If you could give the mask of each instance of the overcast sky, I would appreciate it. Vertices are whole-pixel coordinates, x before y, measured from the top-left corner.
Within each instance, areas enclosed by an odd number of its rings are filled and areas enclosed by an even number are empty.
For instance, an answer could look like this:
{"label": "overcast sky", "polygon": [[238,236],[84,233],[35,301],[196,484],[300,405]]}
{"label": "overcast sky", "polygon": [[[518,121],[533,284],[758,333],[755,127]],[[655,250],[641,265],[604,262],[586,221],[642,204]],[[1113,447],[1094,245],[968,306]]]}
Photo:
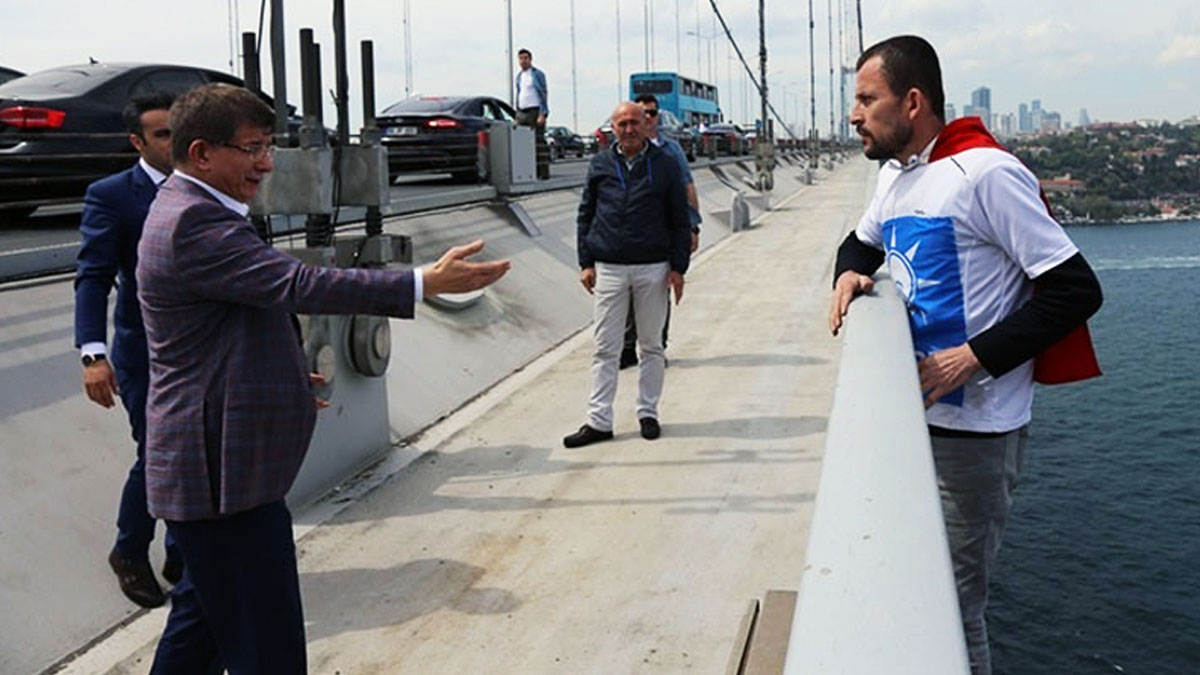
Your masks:
{"label": "overcast sky", "polygon": [[[1035,98],[1073,123],[1085,107],[1093,120],[1179,119],[1200,113],[1200,2],[1192,0],[861,0],[865,44],[899,33],[916,33],[929,39],[940,53],[948,100],[960,110],[974,88],[984,85],[992,89],[993,113],[1015,112],[1018,104]],[[620,0],[620,68],[618,72],[616,0],[575,0],[577,108],[572,97],[570,0],[512,0],[514,49],[527,46],[549,79],[551,122],[593,131],[626,90],[627,75],[646,66],[645,7],[653,17],[653,68],[696,76],[699,43],[701,79],[709,80],[708,51],[712,43],[724,111],[738,121],[751,118],[755,105],[722,36],[712,42],[713,16],[708,0]],[[95,60],[183,63],[230,71],[231,21],[242,31],[257,29],[259,3],[252,0],[191,0],[184,2],[137,0],[4,0],[0,32],[0,64],[27,72]],[[414,91],[425,94],[483,93],[508,98],[505,0],[410,0]],[[800,0],[767,0],[769,76],[775,107],[789,118],[808,120],[809,76],[807,4]],[[380,107],[404,97],[403,0],[347,0],[347,24],[350,43],[353,125],[358,126],[358,41],[374,39]],[[289,101],[298,102],[298,29],[311,26],[322,46],[324,88],[333,86],[332,0],[286,0],[285,28],[288,34]],[[833,2],[835,65],[838,61],[838,5],[853,8],[854,0],[813,0],[816,25],[816,119],[823,136],[829,131],[830,49],[827,6]],[[716,1],[757,75],[757,0]],[[858,33],[851,14],[843,24],[847,61],[853,58]],[[685,33],[696,30],[698,13],[701,41]],[[675,41],[678,6],[680,41]]]}

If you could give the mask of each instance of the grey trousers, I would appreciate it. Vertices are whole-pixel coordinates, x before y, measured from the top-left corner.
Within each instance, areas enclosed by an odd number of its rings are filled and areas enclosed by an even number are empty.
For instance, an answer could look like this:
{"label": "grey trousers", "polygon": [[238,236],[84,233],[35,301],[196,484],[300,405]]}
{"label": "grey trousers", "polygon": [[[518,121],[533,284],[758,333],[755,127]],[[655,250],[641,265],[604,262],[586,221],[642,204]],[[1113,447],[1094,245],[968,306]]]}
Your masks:
{"label": "grey trousers", "polygon": [[594,289],[594,349],[591,368],[592,388],[588,403],[587,424],[596,430],[607,431],[613,430],[613,402],[616,394],[619,356],[623,345],[626,317],[632,299],[639,340],[637,416],[657,418],[659,401],[664,383],[664,354],[660,337],[667,312],[668,298],[667,276],[670,268],[667,262],[632,265],[623,265],[597,262],[596,267],[596,281]]}
{"label": "grey trousers", "polygon": [[991,675],[991,666],[985,613],[990,575],[998,552],[1022,466],[1029,429],[1023,427],[1000,436],[983,438],[931,436],[935,465],[972,675]]}

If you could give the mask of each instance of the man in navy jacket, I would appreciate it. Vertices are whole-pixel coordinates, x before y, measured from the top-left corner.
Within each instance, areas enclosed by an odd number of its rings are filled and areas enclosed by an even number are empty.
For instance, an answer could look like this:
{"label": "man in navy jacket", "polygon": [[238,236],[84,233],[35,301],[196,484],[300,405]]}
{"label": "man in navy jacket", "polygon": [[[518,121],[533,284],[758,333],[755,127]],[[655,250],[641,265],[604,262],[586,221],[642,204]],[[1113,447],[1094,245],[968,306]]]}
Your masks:
{"label": "man in navy jacket", "polygon": [[[108,409],[114,405],[113,397],[118,394],[129,418],[138,453],[124,485],[117,520],[118,535],[108,560],[126,597],[144,607],[158,607],[166,600],[149,564],[148,549],[154,536],[155,521],[147,512],[144,470],[145,430],[145,405],[148,382],[148,356],[134,273],[137,260],[137,248],[147,211],[160,185],[171,172],[168,113],[173,97],[167,93],[131,100],[123,112],[130,142],[141,156],[135,166],[93,183],[87,190],[80,228],[83,241],[77,259],[75,322],[76,345],[81,351],[84,390],[90,400]],[[169,582],[177,583],[182,573],[182,562],[168,536],[163,574]],[[116,280],[117,296],[111,352],[107,347],[107,299]]]}
{"label": "man in navy jacket", "polygon": [[681,298],[690,255],[691,232],[686,198],[676,160],[646,140],[646,113],[635,103],[623,103],[613,113],[612,122],[617,141],[612,148],[596,155],[591,161],[577,218],[577,251],[583,287],[595,296],[594,326],[595,346],[592,363],[592,390],[588,405],[587,423],[563,440],[565,447],[577,447],[613,438],[613,405],[626,316],[632,300],[639,339],[639,392],[636,411],[642,436],[650,441],[661,435],[657,408],[663,385],[665,365],[661,337],[669,302],[668,288],[673,289],[678,303]]}

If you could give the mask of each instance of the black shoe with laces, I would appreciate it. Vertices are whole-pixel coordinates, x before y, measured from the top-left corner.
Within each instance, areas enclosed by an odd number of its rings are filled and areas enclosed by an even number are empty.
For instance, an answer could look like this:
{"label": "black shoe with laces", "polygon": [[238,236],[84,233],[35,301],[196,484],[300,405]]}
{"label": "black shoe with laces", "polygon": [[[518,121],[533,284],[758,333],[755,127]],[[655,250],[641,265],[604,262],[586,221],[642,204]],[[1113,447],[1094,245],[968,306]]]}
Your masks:
{"label": "black shoe with laces", "polygon": [[656,419],[651,417],[639,418],[641,434],[644,439],[651,440],[657,439],[661,434],[661,429],[660,425]]}
{"label": "black shoe with laces", "polygon": [[601,431],[593,428],[585,424],[576,432],[563,438],[563,443],[566,448],[575,448],[582,447],[596,442],[613,439],[613,435],[612,431]]}
{"label": "black shoe with laces", "polygon": [[120,588],[126,597],[141,607],[152,608],[162,606],[166,601],[166,597],[154,576],[152,569],[148,561],[139,561],[123,557],[114,549],[110,554],[108,560],[110,567],[117,576]]}

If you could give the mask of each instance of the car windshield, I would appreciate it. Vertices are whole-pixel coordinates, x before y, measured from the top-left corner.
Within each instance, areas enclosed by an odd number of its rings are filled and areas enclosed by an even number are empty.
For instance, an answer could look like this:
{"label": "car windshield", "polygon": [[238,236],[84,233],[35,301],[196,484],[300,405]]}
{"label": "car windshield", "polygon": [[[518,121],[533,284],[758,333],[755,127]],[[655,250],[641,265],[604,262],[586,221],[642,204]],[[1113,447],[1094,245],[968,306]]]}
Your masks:
{"label": "car windshield", "polygon": [[109,80],[128,71],[120,69],[92,66],[60,68],[44,71],[13,80],[0,85],[0,97],[41,98],[55,96],[74,96],[91,90]]}
{"label": "car windshield", "polygon": [[426,113],[453,112],[463,103],[464,99],[447,97],[419,97],[404,100],[387,107],[382,112],[389,115],[412,113]]}

